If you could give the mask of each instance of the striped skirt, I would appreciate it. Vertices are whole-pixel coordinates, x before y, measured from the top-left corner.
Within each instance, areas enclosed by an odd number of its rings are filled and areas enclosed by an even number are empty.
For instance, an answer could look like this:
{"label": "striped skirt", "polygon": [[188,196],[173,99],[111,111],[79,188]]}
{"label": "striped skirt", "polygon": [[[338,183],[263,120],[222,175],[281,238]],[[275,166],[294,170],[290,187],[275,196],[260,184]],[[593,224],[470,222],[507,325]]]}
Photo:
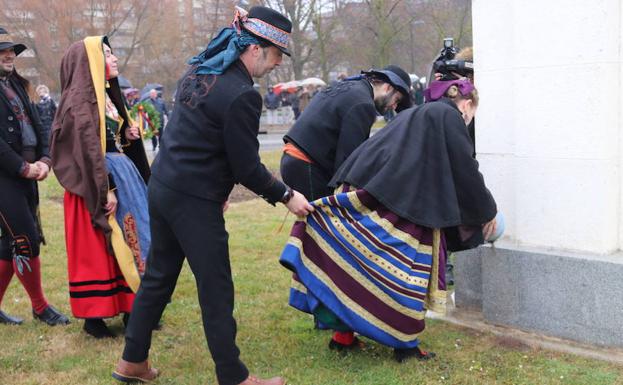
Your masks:
{"label": "striped skirt", "polygon": [[291,235],[279,261],[295,274],[290,294],[290,305],[304,312],[317,314],[318,310],[329,311],[351,330],[388,346],[396,348],[412,348],[418,345],[418,336],[425,328],[424,317],[427,309],[444,313],[446,304],[445,269],[446,252],[442,231],[419,226],[400,217],[390,211],[364,190],[350,190],[343,186],[340,193],[314,201],[315,212],[308,216],[305,221],[297,221],[292,228]]}

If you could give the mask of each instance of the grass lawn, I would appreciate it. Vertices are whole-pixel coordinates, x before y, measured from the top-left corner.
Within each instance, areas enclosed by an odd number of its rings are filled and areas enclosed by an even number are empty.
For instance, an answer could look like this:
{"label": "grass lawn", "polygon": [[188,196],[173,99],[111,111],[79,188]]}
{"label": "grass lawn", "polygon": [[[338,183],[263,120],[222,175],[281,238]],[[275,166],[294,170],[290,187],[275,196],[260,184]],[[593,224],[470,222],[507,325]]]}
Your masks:
{"label": "grass lawn", "polygon": [[[465,329],[438,321],[429,321],[423,336],[423,348],[437,352],[438,357],[430,362],[408,361],[400,365],[391,359],[391,349],[369,341],[363,351],[342,355],[327,349],[330,332],[313,330],[310,317],[287,306],[289,273],[277,263],[280,252],[286,241],[293,217],[289,216],[282,232],[277,232],[287,210],[280,204],[276,209],[259,199],[233,204],[226,215],[236,290],[236,316],[239,328],[238,341],[244,361],[252,372],[263,376],[284,375],[292,385],[529,384],[623,384],[623,368],[610,364],[542,350],[536,350],[487,334]],[[114,384],[110,374],[122,350],[123,338],[100,341],[87,337],[81,330],[82,322],[77,320],[67,327],[48,327],[32,320],[28,298],[17,279],[13,279],[1,307],[10,314],[27,318],[22,326],[0,326],[0,385]],[[157,384],[216,384],[211,360],[204,338],[193,277],[186,264],[171,303],[165,312],[163,329],[154,333],[150,360],[163,372]],[[69,315],[62,204],[62,190],[52,176],[41,186],[43,223],[48,243],[42,250],[44,285],[48,300]],[[278,151],[262,155],[269,167],[275,170],[279,157]],[[118,333],[122,332],[121,318],[108,321]]]}

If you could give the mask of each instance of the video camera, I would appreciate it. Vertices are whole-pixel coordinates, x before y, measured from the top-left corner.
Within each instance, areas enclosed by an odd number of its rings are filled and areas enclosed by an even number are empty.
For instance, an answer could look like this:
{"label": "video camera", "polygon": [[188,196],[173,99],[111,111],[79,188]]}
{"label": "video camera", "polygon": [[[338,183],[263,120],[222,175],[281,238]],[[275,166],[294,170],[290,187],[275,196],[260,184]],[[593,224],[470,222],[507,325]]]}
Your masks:
{"label": "video camera", "polygon": [[441,80],[454,80],[458,79],[457,74],[465,78],[469,73],[473,73],[473,64],[471,61],[459,60],[454,59],[459,50],[454,44],[453,38],[445,38],[443,42],[443,47],[438,57],[433,64],[432,73],[441,73],[442,75]]}

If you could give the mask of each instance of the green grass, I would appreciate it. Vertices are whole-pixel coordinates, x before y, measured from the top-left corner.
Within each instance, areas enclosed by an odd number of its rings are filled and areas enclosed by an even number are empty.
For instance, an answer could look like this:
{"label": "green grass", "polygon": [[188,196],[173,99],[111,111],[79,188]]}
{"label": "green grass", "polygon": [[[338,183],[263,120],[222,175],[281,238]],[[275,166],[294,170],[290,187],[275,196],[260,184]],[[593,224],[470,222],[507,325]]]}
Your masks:
{"label": "green grass", "polygon": [[[399,364],[392,361],[390,349],[368,340],[364,351],[342,355],[327,349],[330,332],[313,330],[310,317],[287,306],[289,273],[279,265],[278,258],[293,218],[290,214],[282,231],[278,232],[286,212],[283,206],[273,207],[259,199],[232,205],[226,215],[236,292],[235,313],[239,328],[238,341],[244,361],[252,372],[263,376],[284,375],[292,385],[402,385],[425,384],[557,384],[598,385],[623,384],[623,368],[611,364],[543,350],[535,350],[519,344],[512,344],[491,334],[477,332],[438,321],[429,321],[423,336],[423,348],[439,353],[437,359],[425,363],[414,361]],[[9,313],[27,318],[22,326],[0,326],[0,384],[15,385],[81,384],[113,384],[110,373],[121,353],[123,338],[98,342],[81,332],[82,323],[76,319],[69,327],[47,327],[31,319],[28,300],[21,285],[14,279],[6,293],[2,308]],[[151,352],[151,362],[163,372],[157,384],[194,385],[216,383],[202,328],[194,281],[189,269],[185,265],[172,300],[165,313],[163,330],[155,332]],[[43,222],[48,242],[42,253],[45,291],[50,302],[69,315],[63,228],[62,191],[53,177],[41,185]],[[268,166],[274,169],[280,156],[278,151],[262,155]],[[121,334],[122,321],[118,318],[108,321]]]}

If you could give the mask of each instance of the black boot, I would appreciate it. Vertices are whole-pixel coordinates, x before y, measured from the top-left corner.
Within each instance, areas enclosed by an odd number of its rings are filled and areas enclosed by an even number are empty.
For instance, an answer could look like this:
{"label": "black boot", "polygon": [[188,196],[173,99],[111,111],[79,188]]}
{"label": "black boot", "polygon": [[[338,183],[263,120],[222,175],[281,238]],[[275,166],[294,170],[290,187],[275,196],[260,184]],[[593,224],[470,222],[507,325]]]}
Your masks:
{"label": "black boot", "polygon": [[38,320],[42,321],[51,326],[60,325],[65,325],[70,323],[69,319],[63,314],[56,310],[52,305],[48,305],[48,307],[42,312],[38,314],[33,310],[33,317]]}
{"label": "black boot", "polygon": [[413,348],[405,349],[394,348],[394,359],[400,363],[409,358],[414,357],[419,360],[422,361],[430,360],[437,355],[433,352],[429,352],[423,351],[418,347]]}
{"label": "black boot", "polygon": [[106,325],[102,319],[86,319],[84,325],[83,330],[88,334],[92,336],[97,339],[108,338],[114,338],[115,336],[111,331]]}
{"label": "black boot", "polygon": [[20,318],[11,316],[0,310],[0,324],[17,325],[22,324],[24,320]]}

